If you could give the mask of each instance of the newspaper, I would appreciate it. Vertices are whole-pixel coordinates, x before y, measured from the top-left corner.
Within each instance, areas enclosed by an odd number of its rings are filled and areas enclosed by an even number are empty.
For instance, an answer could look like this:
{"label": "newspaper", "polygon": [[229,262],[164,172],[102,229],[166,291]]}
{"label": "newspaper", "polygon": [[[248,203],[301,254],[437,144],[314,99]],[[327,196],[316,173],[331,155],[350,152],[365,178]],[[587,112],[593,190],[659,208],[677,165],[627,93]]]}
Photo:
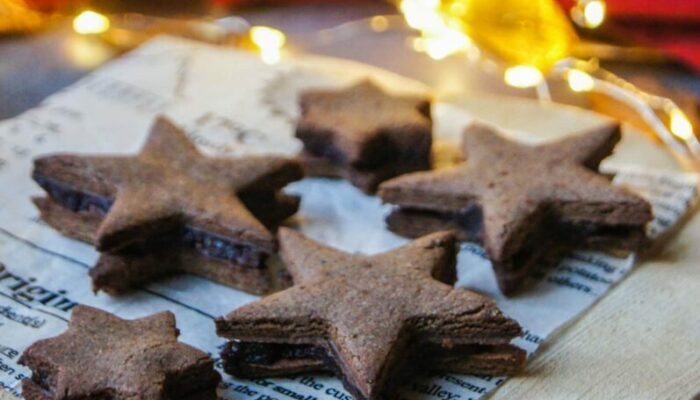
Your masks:
{"label": "newspaper", "polygon": [[[139,149],[155,114],[164,113],[183,126],[204,152],[220,156],[260,153],[296,154],[300,146],[292,136],[295,112],[295,85],[340,85],[367,75],[391,87],[420,91],[422,86],[388,73],[339,61],[290,62],[268,67],[251,54],[170,38],[158,38],[104,67],[18,117],[0,123],[0,388],[20,398],[21,380],[31,373],[16,363],[21,353],[34,341],[60,334],[66,327],[72,307],[82,302],[128,318],[141,317],[167,309],[176,314],[181,340],[210,353],[221,367],[218,355],[225,341],[215,335],[213,319],[253,300],[257,297],[190,275],[175,275],[122,298],[92,293],[87,271],[98,256],[92,247],[64,237],[42,223],[29,198],[42,192],[30,178],[32,159],[38,155],[60,151],[95,153],[133,153]],[[504,298],[498,291],[489,261],[478,244],[464,243],[459,254],[457,285],[493,296],[503,311],[523,325],[525,334],[514,342],[532,356],[547,337],[582,313],[633,269],[635,255],[615,256],[586,251],[574,253],[546,275],[536,287],[513,299]],[[311,178],[290,185],[288,191],[304,198],[294,225],[306,235],[343,250],[370,254],[385,251],[408,242],[386,230],[383,220],[390,209],[375,197],[365,195],[346,182]],[[696,197],[697,177],[693,175],[626,168],[618,169],[615,183],[629,186],[651,201],[655,216],[649,232],[656,237],[671,229],[687,211]],[[338,380],[327,376],[303,376],[286,379],[239,380],[222,373],[225,382],[219,394],[226,399],[280,400],[351,399]],[[444,374],[419,376],[402,386],[400,399],[478,399],[489,393],[506,378]]]}

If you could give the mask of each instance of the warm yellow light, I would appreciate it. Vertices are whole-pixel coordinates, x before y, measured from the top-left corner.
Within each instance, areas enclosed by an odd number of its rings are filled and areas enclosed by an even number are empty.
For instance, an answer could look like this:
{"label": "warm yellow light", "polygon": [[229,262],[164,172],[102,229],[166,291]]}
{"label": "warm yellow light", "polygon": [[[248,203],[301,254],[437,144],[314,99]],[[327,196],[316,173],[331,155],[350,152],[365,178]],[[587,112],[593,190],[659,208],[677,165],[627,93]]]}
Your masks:
{"label": "warm yellow light", "polygon": [[426,51],[426,47],[425,40],[422,38],[414,38],[411,43],[412,43],[412,47],[415,51],[420,52],[424,52]]}
{"label": "warm yellow light", "polygon": [[670,128],[672,133],[683,140],[687,140],[694,136],[693,128],[688,118],[683,111],[677,108],[673,108],[670,113]]}
{"label": "warm yellow light", "polygon": [[273,28],[262,26],[255,26],[250,29],[251,39],[255,45],[261,48],[282,48],[286,42],[286,37],[283,32]]}
{"label": "warm yellow light", "polygon": [[70,60],[71,65],[75,65],[81,68],[92,69],[102,64],[115,56],[114,51],[110,48],[103,45],[99,42],[92,40],[88,37],[74,35],[67,38],[62,44],[63,53]]}
{"label": "warm yellow light", "polygon": [[375,16],[370,19],[370,26],[373,31],[378,32],[383,32],[387,30],[389,25],[388,19],[384,16],[378,15],[379,16]]}
{"label": "warm yellow light", "polygon": [[87,10],[81,13],[73,19],[73,28],[76,33],[86,35],[103,33],[109,29],[110,25],[109,19],[105,16],[96,12]]}
{"label": "warm yellow light", "polygon": [[544,78],[540,70],[530,65],[520,65],[506,69],[504,76],[505,81],[508,85],[519,88],[527,88],[536,86],[542,82]]}
{"label": "warm yellow light", "polygon": [[465,3],[459,1],[452,3],[449,7],[449,12],[454,15],[458,17],[460,17],[464,16],[467,12],[467,8]]}
{"label": "warm yellow light", "polygon": [[606,6],[604,2],[600,0],[593,0],[588,2],[583,5],[583,21],[586,27],[591,28],[595,28],[601,25],[605,19],[606,11]]}
{"label": "warm yellow light", "polygon": [[571,89],[576,92],[585,92],[590,91],[595,87],[595,82],[593,78],[587,73],[583,71],[574,69],[569,71],[566,76],[568,83]]}
{"label": "warm yellow light", "polygon": [[412,44],[413,49],[419,52],[424,52],[430,57],[436,60],[442,59],[455,53],[467,50],[473,46],[471,40],[465,33],[461,31],[460,26],[451,26],[440,11],[441,4],[441,0],[402,0],[399,6],[404,15],[407,23],[413,28],[421,31],[421,37],[414,40]]}
{"label": "warm yellow light", "polygon": [[250,29],[250,36],[251,40],[259,49],[261,58],[265,63],[272,64],[277,63],[281,58],[281,50],[286,42],[286,37],[283,32],[273,28],[262,26],[255,26]]}
{"label": "warm yellow light", "polygon": [[439,60],[463,50],[467,49],[471,44],[470,39],[464,34],[456,30],[446,29],[433,36],[428,36],[423,39],[424,49],[425,53],[430,57],[436,60]]}
{"label": "warm yellow light", "polygon": [[558,61],[570,55],[570,49],[577,36],[555,0],[398,0],[399,8],[409,26],[419,31],[422,42],[414,42],[414,49],[425,51],[431,58],[440,59],[458,52],[465,52],[471,60],[480,58],[480,52],[471,50],[477,46],[491,54],[501,57],[503,62],[514,65],[529,65],[546,72]]}
{"label": "warm yellow light", "polygon": [[399,7],[403,14],[409,26],[415,29],[422,30],[436,30],[444,27],[444,21],[438,12],[438,8],[440,4],[440,0],[402,0]]}

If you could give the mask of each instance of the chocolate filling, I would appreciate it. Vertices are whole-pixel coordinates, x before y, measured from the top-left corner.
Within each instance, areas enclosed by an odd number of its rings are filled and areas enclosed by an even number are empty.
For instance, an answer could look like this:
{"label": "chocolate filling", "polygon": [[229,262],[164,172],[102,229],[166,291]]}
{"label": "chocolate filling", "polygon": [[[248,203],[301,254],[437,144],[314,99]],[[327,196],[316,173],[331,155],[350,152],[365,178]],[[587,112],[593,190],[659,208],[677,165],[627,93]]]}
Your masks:
{"label": "chocolate filling", "polygon": [[332,349],[327,349],[323,347],[307,344],[269,343],[237,341],[233,340],[228,342],[221,354],[224,364],[224,371],[235,376],[252,378],[257,377],[283,376],[291,374],[310,373],[322,373],[333,374],[341,380],[344,386],[354,398],[360,399],[364,398],[359,390],[345,376],[340,365],[335,360]]}
{"label": "chocolate filling", "polygon": [[[265,367],[273,367],[276,363],[295,361],[305,362],[307,367],[303,372],[307,373],[311,372],[332,373],[339,374],[338,367],[333,358],[326,349],[320,346],[304,344],[250,342],[233,340],[227,343],[221,354],[225,371],[230,374],[244,377],[250,374],[250,369]],[[506,366],[506,370],[511,369],[510,373],[517,372],[524,362],[526,354],[521,350],[509,345],[462,344],[446,347],[430,342],[423,342],[408,356],[403,364],[416,366],[420,365],[421,369],[439,372],[456,372],[449,369],[469,357],[483,355],[505,356],[504,359],[511,357],[509,361],[511,365]],[[413,368],[405,368],[400,375],[405,375],[411,372]],[[485,364],[485,368],[490,367]]]}
{"label": "chocolate filling", "polygon": [[420,165],[422,170],[429,167],[430,151],[432,141],[429,135],[419,143],[411,146],[402,146],[392,143],[389,137],[381,135],[371,143],[369,152],[370,156],[368,161],[354,163],[350,165],[343,151],[326,138],[318,138],[312,135],[298,134],[299,139],[303,142],[305,151],[312,156],[326,159],[334,165],[340,167],[349,167],[358,171],[370,172],[397,163],[401,165]]}
{"label": "chocolate filling", "polygon": [[325,365],[327,360],[326,351],[318,346],[307,344],[293,344],[229,341],[226,345],[222,353],[222,357],[227,365],[237,364],[241,365],[248,364],[269,366],[283,360],[303,360],[308,359],[319,360],[323,360]]}
{"label": "chocolate filling", "polygon": [[326,159],[336,166],[341,166],[347,164],[347,160],[345,155],[337,146],[333,145],[331,139],[317,138],[311,135],[306,135],[298,134],[298,138],[304,143],[304,150],[313,156]]}
{"label": "chocolate filling", "polygon": [[[251,267],[262,268],[265,260],[269,254],[257,247],[234,241],[228,238],[190,226],[186,225],[170,233],[161,235],[145,244],[135,245],[134,250],[139,250],[138,246],[150,248],[154,247],[171,246],[175,242],[194,248],[206,256],[224,260]],[[34,175],[34,180],[43,188],[54,201],[63,207],[74,212],[89,211],[98,213],[105,216],[113,203],[113,199],[93,193],[82,192],[49,177]],[[240,195],[242,203],[259,203],[260,194]]]}
{"label": "chocolate filling", "polygon": [[[493,265],[502,290],[506,293],[511,293],[519,286],[519,282],[530,274],[537,275],[554,266],[569,251],[574,249],[635,250],[647,243],[644,224],[636,224],[632,221],[625,225],[618,224],[614,225],[584,221],[561,221],[552,213],[546,213],[536,222],[541,228],[530,231],[528,235],[521,235],[521,239],[512,241],[504,251],[501,259],[493,260]],[[480,207],[474,205],[462,212],[439,212],[406,208],[397,208],[387,217],[387,224],[390,230],[405,236],[416,237],[442,230],[458,230],[460,240],[471,241],[483,244],[483,219]]]}
{"label": "chocolate filling", "polygon": [[[628,250],[634,250],[645,243],[645,224],[618,224],[614,225],[582,221],[560,221],[550,214],[545,216],[538,224],[544,228],[530,234],[520,246],[520,250],[512,253],[509,257],[517,262],[522,262],[533,251],[533,247],[542,247],[548,241],[566,245],[572,245],[577,247],[598,246],[607,244],[614,248]],[[450,229],[458,229],[462,232],[460,239],[469,241],[482,242],[483,234],[483,217],[479,207],[473,206],[461,212],[439,212],[406,208],[395,209],[390,215],[388,220],[391,228],[396,227],[416,217],[423,222],[430,222],[430,228]],[[429,224],[420,224],[426,228]],[[418,235],[430,233],[426,231]]]}

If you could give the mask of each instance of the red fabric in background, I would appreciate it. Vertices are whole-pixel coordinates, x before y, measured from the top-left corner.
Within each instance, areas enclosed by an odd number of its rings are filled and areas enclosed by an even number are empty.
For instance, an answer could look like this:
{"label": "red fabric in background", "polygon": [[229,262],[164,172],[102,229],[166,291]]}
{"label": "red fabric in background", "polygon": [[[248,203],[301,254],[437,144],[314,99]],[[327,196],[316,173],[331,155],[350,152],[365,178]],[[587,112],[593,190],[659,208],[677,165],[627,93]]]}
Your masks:
{"label": "red fabric in background", "polygon": [[612,18],[635,18],[655,20],[659,19],[673,21],[689,21],[700,22],[700,1],[696,0],[607,0],[607,6],[609,14]]}
{"label": "red fabric in background", "polygon": [[649,23],[645,24],[628,22],[611,24],[609,31],[614,36],[634,41],[641,44],[656,48],[675,58],[694,70],[696,73],[700,73],[700,23],[693,25],[688,25],[674,26],[670,24],[657,24]]}
{"label": "red fabric in background", "polygon": [[[632,42],[656,48],[670,55],[700,73],[700,0],[606,0],[608,16],[607,20],[601,28],[605,32],[626,42]],[[575,4],[575,0],[558,0],[567,11]]]}
{"label": "red fabric in background", "polygon": [[[700,22],[700,0],[606,0],[607,9],[609,17],[615,19],[636,19],[678,21],[681,20]],[[557,0],[567,11],[577,2],[573,0]]]}

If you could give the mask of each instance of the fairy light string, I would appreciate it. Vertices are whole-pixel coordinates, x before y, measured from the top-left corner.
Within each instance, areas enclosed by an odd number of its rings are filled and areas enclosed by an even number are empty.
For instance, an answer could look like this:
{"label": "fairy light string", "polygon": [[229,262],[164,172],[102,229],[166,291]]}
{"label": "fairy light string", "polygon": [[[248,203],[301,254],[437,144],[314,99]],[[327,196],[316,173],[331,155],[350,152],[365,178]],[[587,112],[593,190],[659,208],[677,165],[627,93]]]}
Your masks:
{"label": "fairy light string", "polygon": [[[487,0],[399,0],[397,4],[401,15],[380,15],[354,21],[306,35],[305,38],[327,44],[349,38],[368,29],[375,32],[384,32],[391,29],[405,29],[406,24],[419,34],[410,43],[413,49],[437,60],[456,54],[464,54],[469,61],[480,64],[485,71],[502,74],[505,84],[518,88],[535,88],[539,100],[550,101],[548,80],[564,80],[573,92],[594,92],[606,95],[633,108],[673,154],[692,163],[695,169],[700,169],[700,145],[689,118],[672,100],[648,93],[599,66],[595,60],[583,61],[570,57],[571,49],[578,40],[567,17],[552,0],[510,0],[498,2]],[[218,43],[242,45],[246,43],[268,64],[278,63],[283,57],[287,36],[275,28],[237,24],[234,30],[228,25],[230,18],[211,21],[197,20],[195,28],[204,31],[203,37],[210,37],[214,31]],[[604,0],[578,0],[569,14],[574,23],[585,29],[594,29],[605,23],[606,7]],[[88,10],[75,17],[73,25],[75,32],[86,35],[106,35],[115,28],[115,20]],[[531,32],[519,32],[518,27],[523,24],[523,18],[529,25]],[[232,36],[243,40],[229,41],[221,40],[222,36]]]}
{"label": "fairy light string", "polygon": [[[674,155],[696,169],[700,169],[700,143],[686,114],[670,99],[650,94],[599,66],[595,59],[588,62],[572,58],[570,54],[578,39],[567,26],[556,4],[550,0],[512,0],[497,2],[470,0],[400,0],[399,7],[409,26],[417,30],[425,44],[416,49],[435,59],[462,52],[467,53],[480,45],[499,58],[496,64],[502,67],[504,83],[515,88],[535,88],[538,98],[545,101],[551,100],[547,79],[557,79],[566,81],[573,92],[598,92],[632,107]],[[570,11],[571,19],[579,26],[586,29],[595,29],[604,23],[606,15],[606,3],[602,0],[578,0]],[[511,47],[526,49],[529,54],[524,55],[517,51],[512,51]],[[436,55],[432,45],[442,50]],[[503,7],[511,7],[511,13],[506,12]],[[467,37],[462,39],[455,31]]]}
{"label": "fairy light string", "polygon": [[[694,133],[693,128],[688,118],[682,110],[670,99],[650,94],[642,90],[607,70],[600,68],[596,62],[585,62],[572,58],[561,61],[555,68],[553,75],[565,79],[572,90],[576,91],[595,92],[604,94],[631,107],[650,126],[657,136],[667,147],[671,153],[682,161],[691,161],[691,167],[697,168],[697,163],[700,158],[700,143]],[[666,116],[669,121],[668,126],[658,114]]]}

